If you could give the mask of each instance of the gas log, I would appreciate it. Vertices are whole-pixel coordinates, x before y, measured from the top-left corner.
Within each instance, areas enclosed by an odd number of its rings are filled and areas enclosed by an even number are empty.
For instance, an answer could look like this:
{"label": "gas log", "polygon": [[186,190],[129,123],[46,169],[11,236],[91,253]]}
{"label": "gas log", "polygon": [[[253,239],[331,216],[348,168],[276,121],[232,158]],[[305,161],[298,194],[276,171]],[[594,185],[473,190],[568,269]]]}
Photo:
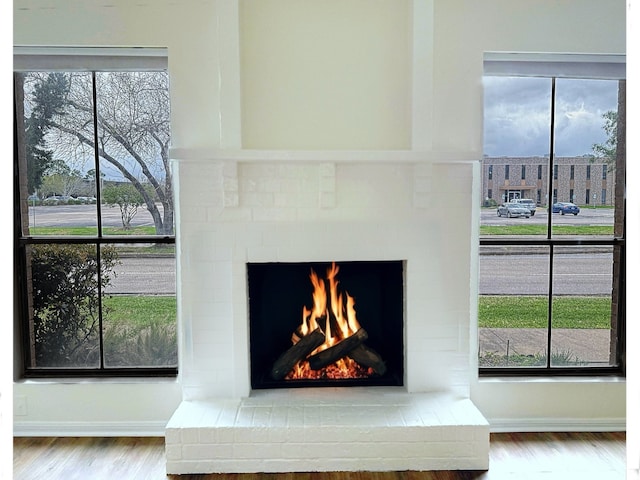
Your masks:
{"label": "gas log", "polygon": [[298,362],[305,359],[308,355],[325,341],[325,335],[318,327],[309,334],[302,337],[297,343],[292,346],[277,359],[272,368],[271,375],[274,380],[280,380],[284,378]]}
{"label": "gas log", "polygon": [[360,328],[356,333],[344,339],[335,345],[308,358],[310,368],[314,370],[318,370],[346,356],[355,348],[363,343],[368,338],[368,334],[364,328]]}
{"label": "gas log", "polygon": [[377,374],[382,375],[386,373],[387,368],[385,363],[377,352],[364,344],[359,345],[348,353],[348,357],[349,357],[361,365],[372,368]]}

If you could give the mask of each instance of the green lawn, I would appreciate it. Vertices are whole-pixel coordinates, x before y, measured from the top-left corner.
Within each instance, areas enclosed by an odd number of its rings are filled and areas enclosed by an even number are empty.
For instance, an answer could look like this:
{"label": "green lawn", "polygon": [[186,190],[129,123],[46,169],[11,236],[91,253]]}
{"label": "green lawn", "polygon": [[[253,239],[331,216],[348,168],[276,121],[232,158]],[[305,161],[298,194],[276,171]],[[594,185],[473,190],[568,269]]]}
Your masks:
{"label": "green lawn", "polygon": [[[97,227],[87,226],[82,227],[29,227],[29,235],[36,236],[94,236],[98,234]],[[129,230],[125,230],[121,228],[111,227],[103,227],[103,235],[155,235],[156,231],[154,226],[140,226],[138,227],[133,227]]]}
{"label": "green lawn", "polygon": [[116,296],[105,296],[103,304],[106,309],[106,321],[111,324],[127,324],[131,326],[144,327],[155,324],[174,324],[176,320],[176,300],[175,296],[147,296],[120,295]]}
{"label": "green lawn", "polygon": [[[547,224],[533,224],[529,225],[512,225],[504,226],[480,225],[480,235],[488,236],[495,235],[546,235],[547,231]],[[602,235],[613,236],[613,226],[599,225],[557,225],[552,227],[552,233],[556,235],[572,235],[579,236]]]}
{"label": "green lawn", "polygon": [[[490,328],[546,328],[548,315],[547,310],[547,296],[496,296],[480,295],[479,300],[479,327]],[[611,297],[598,297],[570,296],[568,297],[555,297],[553,301],[553,328],[594,329],[610,329],[611,309]]]}

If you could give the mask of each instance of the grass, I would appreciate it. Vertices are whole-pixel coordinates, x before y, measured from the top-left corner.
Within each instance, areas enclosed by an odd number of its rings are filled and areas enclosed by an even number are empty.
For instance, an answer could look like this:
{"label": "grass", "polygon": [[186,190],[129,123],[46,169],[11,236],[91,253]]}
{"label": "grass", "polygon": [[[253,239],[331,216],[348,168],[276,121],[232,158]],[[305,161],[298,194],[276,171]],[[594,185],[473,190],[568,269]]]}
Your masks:
{"label": "grass", "polygon": [[[480,235],[546,235],[547,231],[547,224],[531,224],[529,225],[514,225],[502,226],[480,225]],[[34,236],[93,236],[97,235],[97,227],[86,226],[82,227],[29,227],[29,235]],[[613,226],[599,225],[581,225],[577,226],[567,225],[558,225],[552,227],[552,233],[558,235],[602,235],[613,236]],[[137,235],[152,236],[156,234],[155,227],[151,226],[139,226],[126,230],[121,228],[111,227],[107,227],[103,228],[103,235]]]}
{"label": "grass", "polygon": [[[547,235],[547,224],[532,224],[530,225],[514,225],[504,226],[480,225],[480,235]],[[613,226],[601,225],[558,225],[552,227],[552,233],[556,235],[574,235],[581,236],[602,235],[613,236],[614,231]]]}
{"label": "grass", "polygon": [[177,349],[176,296],[112,296],[105,298],[103,302],[105,309],[105,329],[104,340],[105,364],[111,367],[122,366],[176,366],[178,361]]}
{"label": "grass", "polygon": [[[97,227],[87,226],[81,227],[29,227],[29,235],[34,236],[95,236],[98,232]],[[103,227],[103,235],[155,235],[156,231],[154,226],[139,226],[126,230],[122,228],[110,227]]]}
{"label": "grass", "polygon": [[[479,299],[479,327],[484,328],[547,328],[548,308],[548,300],[546,296],[495,296],[481,295]],[[567,297],[554,297],[553,302],[553,328],[588,329],[609,329],[611,325],[611,297],[599,297],[569,296]]]}
{"label": "grass", "polygon": [[134,325],[140,327],[146,327],[157,324],[175,324],[176,318],[176,296],[147,296],[119,295],[117,296],[108,296],[104,298],[103,304],[106,309],[106,321],[111,324],[123,324]]}

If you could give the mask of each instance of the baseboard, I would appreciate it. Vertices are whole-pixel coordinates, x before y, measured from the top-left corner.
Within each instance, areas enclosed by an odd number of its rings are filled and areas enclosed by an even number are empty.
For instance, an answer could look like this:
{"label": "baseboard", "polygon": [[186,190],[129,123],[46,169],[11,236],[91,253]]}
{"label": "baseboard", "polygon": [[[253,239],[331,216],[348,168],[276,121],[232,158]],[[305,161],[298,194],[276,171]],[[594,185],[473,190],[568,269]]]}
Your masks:
{"label": "baseboard", "polygon": [[93,422],[89,423],[85,422],[14,422],[13,433],[14,437],[70,437],[74,436],[81,437],[164,437],[166,424],[165,422]]}
{"label": "baseboard", "polygon": [[514,419],[502,418],[488,418],[491,433],[530,432],[595,432],[626,431],[626,419],[622,418],[604,418],[600,419],[594,418],[575,419],[559,418]]}
{"label": "baseboard", "polygon": [[[88,437],[92,436],[101,437],[163,437],[165,433],[166,422],[94,422],[90,423],[82,422],[14,422],[13,433],[15,437],[68,437],[73,436]],[[587,432],[626,431],[626,420],[617,418],[611,419],[562,419],[552,418],[524,419],[494,418],[488,419],[491,433],[528,432]]]}

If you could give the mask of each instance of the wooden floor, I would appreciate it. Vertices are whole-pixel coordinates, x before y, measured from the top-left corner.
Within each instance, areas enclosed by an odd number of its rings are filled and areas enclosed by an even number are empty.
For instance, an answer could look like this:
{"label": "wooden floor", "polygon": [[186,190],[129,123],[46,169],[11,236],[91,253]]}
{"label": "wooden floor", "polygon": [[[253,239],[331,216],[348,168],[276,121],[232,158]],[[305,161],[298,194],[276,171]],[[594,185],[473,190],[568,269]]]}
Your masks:
{"label": "wooden floor", "polygon": [[448,480],[467,479],[500,480],[556,480],[623,480],[625,476],[625,433],[525,433],[491,434],[490,470],[486,472],[453,472],[449,471],[429,472],[351,472],[268,474],[165,475],[164,438],[14,438],[13,468],[15,480],[102,480],[155,480],[159,479],[188,480],[343,480]]}

